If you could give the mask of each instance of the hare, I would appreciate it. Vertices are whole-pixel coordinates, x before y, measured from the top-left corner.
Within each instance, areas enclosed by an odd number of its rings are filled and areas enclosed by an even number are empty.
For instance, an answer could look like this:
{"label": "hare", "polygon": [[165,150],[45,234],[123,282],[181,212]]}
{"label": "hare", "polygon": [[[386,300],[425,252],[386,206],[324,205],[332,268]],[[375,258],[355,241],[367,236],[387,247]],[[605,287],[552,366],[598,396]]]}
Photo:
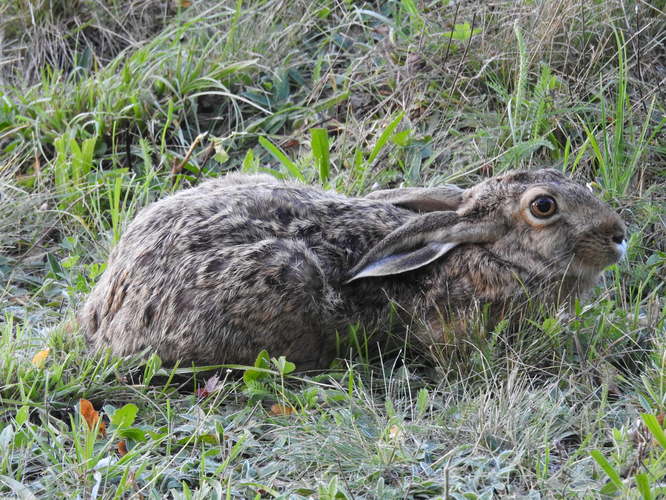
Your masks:
{"label": "hare", "polygon": [[355,199],[299,183],[280,182],[269,176],[232,174],[177,193],[143,209],[127,229],[110,256],[108,266],[79,313],[79,323],[93,349],[110,348],[115,355],[127,355],[149,349],[168,363],[251,364],[263,348],[274,356],[284,355],[302,370],[327,367],[335,355],[336,334],[355,322],[380,331],[387,326],[391,311],[397,309],[401,325],[407,326],[415,317],[420,328],[416,335],[425,342],[436,342],[442,330],[460,328],[466,315],[479,306],[488,307],[492,318],[499,319],[513,302],[530,297],[557,304],[579,296],[594,285],[604,268],[618,261],[626,251],[625,228],[620,217],[583,187],[571,181],[556,169],[514,171],[489,179],[465,190],[452,186],[382,190]]}

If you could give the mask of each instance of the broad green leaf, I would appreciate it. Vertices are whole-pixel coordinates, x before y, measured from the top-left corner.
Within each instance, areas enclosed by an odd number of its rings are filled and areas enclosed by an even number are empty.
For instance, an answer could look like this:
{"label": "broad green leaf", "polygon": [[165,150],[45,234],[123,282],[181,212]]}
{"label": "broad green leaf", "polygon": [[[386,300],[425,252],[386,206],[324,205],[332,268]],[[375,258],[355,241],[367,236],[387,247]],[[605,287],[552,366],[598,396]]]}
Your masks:
{"label": "broad green leaf", "polygon": [[24,405],[17,411],[15,419],[16,422],[19,429],[28,419],[29,415],[29,407],[30,406]]}
{"label": "broad green leaf", "polygon": [[132,427],[129,428],[124,428],[119,430],[118,434],[122,437],[137,442],[146,442],[146,432],[140,428]]}
{"label": "broad green leaf", "polygon": [[138,410],[137,406],[131,403],[129,403],[116,410],[110,418],[112,425],[117,428],[125,428],[129,427],[134,423]]}
{"label": "broad green leaf", "polygon": [[641,414],[641,418],[655,439],[660,445],[666,451],[666,435],[656,416],[652,414]]}
{"label": "broad green leaf", "polygon": [[254,368],[259,368],[259,370],[255,370],[251,368],[246,369],[243,375],[243,379],[247,386],[251,384],[251,383],[259,380],[264,378],[268,376],[268,374],[265,370],[269,369],[271,365],[270,360],[269,354],[266,350],[262,350],[258,355],[254,363]]}
{"label": "broad green leaf", "polygon": [[296,366],[293,362],[287,361],[285,356],[280,356],[278,359],[274,358],[272,360],[273,364],[281,375],[287,375],[295,370]]}

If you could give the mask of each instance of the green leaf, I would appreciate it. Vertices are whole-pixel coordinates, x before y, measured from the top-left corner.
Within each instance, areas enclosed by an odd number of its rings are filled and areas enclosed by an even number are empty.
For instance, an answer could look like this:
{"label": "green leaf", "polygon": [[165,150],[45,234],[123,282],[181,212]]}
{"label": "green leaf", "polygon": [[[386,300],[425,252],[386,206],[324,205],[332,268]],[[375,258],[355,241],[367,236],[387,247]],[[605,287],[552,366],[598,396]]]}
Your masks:
{"label": "green leaf", "polygon": [[215,137],[210,138],[213,145],[215,153],[213,157],[218,163],[222,164],[228,161],[229,157],[228,153],[227,153],[222,144],[222,139]]}
{"label": "green leaf", "polygon": [[272,358],[272,363],[276,368],[280,375],[286,375],[294,371],[297,366],[292,362],[287,361],[285,356],[280,356],[278,359]]}
{"label": "green leaf", "polygon": [[122,437],[137,442],[142,442],[146,441],[146,434],[144,430],[134,427],[129,428],[124,428],[119,430],[118,434]]}
{"label": "green leaf", "polygon": [[50,270],[56,278],[60,279],[64,279],[64,272],[59,262],[51,253],[46,254],[47,260]]}
{"label": "green leaf", "polygon": [[659,423],[656,416],[652,414],[641,414],[641,418],[655,439],[661,446],[666,451],[666,435],[663,429]]}
{"label": "green leaf", "polygon": [[424,415],[428,408],[429,404],[429,394],[427,388],[420,388],[417,394],[417,403],[416,401],[417,415],[420,417]]}
{"label": "green leaf", "polygon": [[144,367],[143,382],[145,385],[149,385],[152,379],[161,367],[162,363],[160,358],[157,354],[153,353],[149,359],[146,362]]}
{"label": "green leaf", "polygon": [[592,457],[599,465],[604,471],[610,479],[611,483],[614,487],[613,491],[620,489],[622,489],[622,483],[619,474],[612,466],[600,451],[596,450],[591,450],[590,454]]}
{"label": "green leaf", "polygon": [[391,138],[391,142],[399,146],[404,147],[410,144],[409,142],[411,130],[405,130],[394,134]]}
{"label": "green leaf", "polygon": [[243,379],[247,386],[254,382],[266,378],[269,374],[265,370],[269,369],[271,365],[270,362],[270,358],[268,353],[266,350],[262,350],[258,355],[254,363],[254,367],[261,370],[253,370],[252,368],[248,368],[243,375]]}
{"label": "green leaf", "polygon": [[258,368],[269,368],[270,366],[270,360],[268,352],[264,348],[258,355],[254,363],[254,366]]}
{"label": "green leaf", "polygon": [[131,403],[129,403],[116,410],[110,418],[111,424],[115,427],[120,429],[130,427],[134,422],[138,411],[138,407]]}
{"label": "green leaf", "polygon": [[62,268],[67,269],[67,270],[71,269],[78,263],[80,256],[78,255],[70,255],[62,260],[61,263]]}
{"label": "green leaf", "polygon": [[328,98],[324,99],[313,105],[314,107],[314,111],[318,113],[326,110],[332,107],[349,98],[350,92],[346,91],[341,93],[334,95]]}
{"label": "green leaf", "polygon": [[318,18],[323,20],[328,18],[331,12],[331,9],[327,7],[322,7],[315,14]]}
{"label": "green leaf", "polygon": [[527,157],[540,148],[544,147],[550,150],[556,149],[550,141],[543,137],[538,138],[517,143],[505,152],[505,159],[510,162],[517,162]]}
{"label": "green leaf", "polygon": [[246,172],[251,171],[252,169],[257,167],[254,156],[254,153],[252,149],[248,149],[242,162],[241,171]]}
{"label": "green leaf", "polygon": [[455,24],[453,31],[442,33],[442,36],[454,39],[458,41],[466,41],[474,35],[481,33],[481,28],[476,28],[472,31],[470,23],[464,22],[466,23]]}
{"label": "green leaf", "polygon": [[29,414],[29,406],[25,405],[24,405],[17,411],[15,419],[17,426],[17,428],[19,428],[28,420]]}
{"label": "green leaf", "polygon": [[654,497],[650,489],[648,474],[644,473],[640,473],[635,476],[636,485],[644,500],[653,500]]}
{"label": "green leaf", "polygon": [[324,183],[328,182],[330,167],[329,142],[328,133],[325,128],[313,128],[311,131],[311,146],[314,157],[318,167],[320,182]]}

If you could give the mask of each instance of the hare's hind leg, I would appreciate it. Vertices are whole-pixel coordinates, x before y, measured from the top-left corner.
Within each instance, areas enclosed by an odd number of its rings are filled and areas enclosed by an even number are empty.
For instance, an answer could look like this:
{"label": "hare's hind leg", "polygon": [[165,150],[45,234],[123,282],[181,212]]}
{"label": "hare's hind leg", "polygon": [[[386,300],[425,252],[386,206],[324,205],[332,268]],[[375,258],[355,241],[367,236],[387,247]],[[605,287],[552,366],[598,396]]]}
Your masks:
{"label": "hare's hind leg", "polygon": [[213,249],[193,256],[189,254],[173,254],[167,270],[157,268],[155,262],[115,261],[112,269],[108,269],[81,312],[80,321],[89,343],[96,348],[110,347],[116,355],[126,355],[149,349],[157,353],[167,365],[179,361],[184,364],[212,365],[225,363],[251,365],[260,351],[266,349],[272,357],[285,356],[301,370],[326,367],[335,354],[335,330],[330,319],[336,302],[336,295],[329,285],[318,257],[303,242],[280,239],[267,239],[256,243]]}

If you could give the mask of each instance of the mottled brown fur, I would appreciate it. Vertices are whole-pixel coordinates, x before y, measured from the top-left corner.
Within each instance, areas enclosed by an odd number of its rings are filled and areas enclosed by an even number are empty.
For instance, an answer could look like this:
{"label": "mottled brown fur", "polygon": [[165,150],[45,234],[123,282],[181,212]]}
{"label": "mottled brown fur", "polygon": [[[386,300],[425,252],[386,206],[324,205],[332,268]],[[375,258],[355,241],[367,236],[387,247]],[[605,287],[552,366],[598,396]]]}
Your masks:
{"label": "mottled brown fur", "polygon": [[[284,355],[301,369],[324,368],[334,357],[336,332],[344,332],[348,325],[358,322],[370,328],[386,329],[392,304],[397,304],[404,322],[415,317],[425,327],[417,334],[426,342],[437,341],[436,329],[458,323],[470,311],[488,303],[494,315],[501,315],[506,304],[527,293],[555,303],[578,295],[593,286],[603,268],[619,259],[618,242],[624,238],[624,226],[617,215],[583,188],[553,170],[512,172],[483,182],[465,191],[453,187],[380,191],[363,198],[350,198],[301,184],[278,182],[267,176],[230,175],[181,192],[148,206],[138,214],[111,254],[108,267],[81,310],[78,318],[88,341],[95,349],[109,348],[117,355],[128,355],[150,348],[166,362],[251,364],[262,348],[274,356]],[[561,212],[549,222],[536,221],[527,214],[525,195],[545,190],[556,198]]]}

